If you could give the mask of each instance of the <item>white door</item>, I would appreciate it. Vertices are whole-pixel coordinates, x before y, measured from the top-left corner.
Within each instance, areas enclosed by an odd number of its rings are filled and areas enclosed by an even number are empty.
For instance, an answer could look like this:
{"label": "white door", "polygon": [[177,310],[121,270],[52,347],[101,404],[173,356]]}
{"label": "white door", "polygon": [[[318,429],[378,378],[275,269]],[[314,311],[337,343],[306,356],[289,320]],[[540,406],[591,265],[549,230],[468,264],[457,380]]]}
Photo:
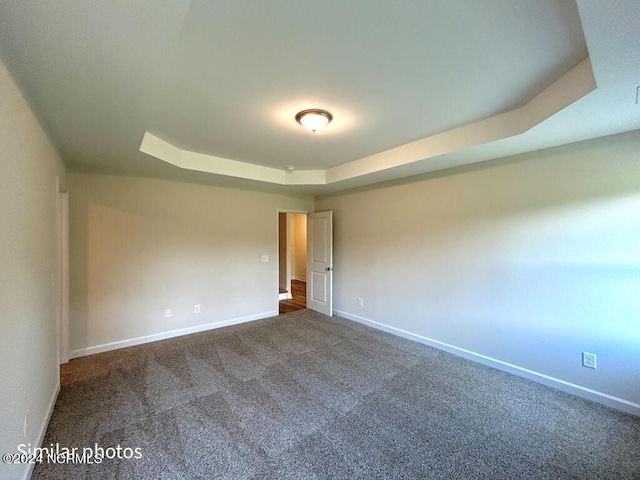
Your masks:
{"label": "white door", "polygon": [[333,261],[332,226],[332,211],[309,214],[307,221],[308,257],[307,304],[307,308],[314,310],[328,316],[332,316],[332,295]]}

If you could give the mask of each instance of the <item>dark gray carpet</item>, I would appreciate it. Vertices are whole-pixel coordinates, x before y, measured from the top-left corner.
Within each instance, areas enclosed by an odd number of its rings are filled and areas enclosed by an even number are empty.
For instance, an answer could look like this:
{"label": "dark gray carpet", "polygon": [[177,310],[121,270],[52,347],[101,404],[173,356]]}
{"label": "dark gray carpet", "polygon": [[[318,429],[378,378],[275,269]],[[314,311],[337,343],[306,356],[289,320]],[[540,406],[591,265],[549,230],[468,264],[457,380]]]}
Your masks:
{"label": "dark gray carpet", "polygon": [[340,479],[344,478],[497,479],[640,479],[640,419],[458,357],[338,318],[330,319],[306,310],[270,319],[127,349],[127,362],[107,375],[62,388],[44,443],[60,442],[64,446],[142,447],[142,460],[105,460],[99,465],[36,465],[35,479],[242,479],[259,478]]}

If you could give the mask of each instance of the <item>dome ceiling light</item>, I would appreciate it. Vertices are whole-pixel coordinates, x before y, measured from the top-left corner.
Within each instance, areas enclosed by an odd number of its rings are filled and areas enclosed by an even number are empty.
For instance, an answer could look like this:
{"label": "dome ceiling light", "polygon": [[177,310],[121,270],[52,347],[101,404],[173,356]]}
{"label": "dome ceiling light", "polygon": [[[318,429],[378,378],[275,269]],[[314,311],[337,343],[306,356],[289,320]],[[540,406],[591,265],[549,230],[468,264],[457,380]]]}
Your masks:
{"label": "dome ceiling light", "polygon": [[320,109],[308,109],[299,112],[295,117],[296,121],[308,130],[315,133],[323,128],[332,121],[332,115],[328,111]]}

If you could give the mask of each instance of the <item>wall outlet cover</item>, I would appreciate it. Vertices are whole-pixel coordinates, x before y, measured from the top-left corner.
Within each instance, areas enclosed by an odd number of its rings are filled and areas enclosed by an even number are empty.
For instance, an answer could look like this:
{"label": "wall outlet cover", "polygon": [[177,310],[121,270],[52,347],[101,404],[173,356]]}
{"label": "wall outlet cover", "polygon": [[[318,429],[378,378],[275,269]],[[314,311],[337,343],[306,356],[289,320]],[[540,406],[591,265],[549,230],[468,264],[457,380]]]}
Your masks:
{"label": "wall outlet cover", "polygon": [[582,365],[587,368],[597,369],[597,358],[596,354],[587,352],[582,352]]}

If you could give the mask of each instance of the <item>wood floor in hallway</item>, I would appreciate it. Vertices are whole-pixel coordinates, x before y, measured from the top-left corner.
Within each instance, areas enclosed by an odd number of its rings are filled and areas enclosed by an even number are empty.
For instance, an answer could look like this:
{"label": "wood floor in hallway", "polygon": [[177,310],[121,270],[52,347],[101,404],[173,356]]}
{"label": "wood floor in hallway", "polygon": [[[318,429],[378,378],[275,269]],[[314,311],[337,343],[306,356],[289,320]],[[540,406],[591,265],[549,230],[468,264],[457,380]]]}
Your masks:
{"label": "wood floor in hallway", "polygon": [[297,280],[292,280],[291,286],[292,292],[292,299],[282,300],[279,303],[279,313],[282,314],[304,309],[306,308],[306,282]]}

